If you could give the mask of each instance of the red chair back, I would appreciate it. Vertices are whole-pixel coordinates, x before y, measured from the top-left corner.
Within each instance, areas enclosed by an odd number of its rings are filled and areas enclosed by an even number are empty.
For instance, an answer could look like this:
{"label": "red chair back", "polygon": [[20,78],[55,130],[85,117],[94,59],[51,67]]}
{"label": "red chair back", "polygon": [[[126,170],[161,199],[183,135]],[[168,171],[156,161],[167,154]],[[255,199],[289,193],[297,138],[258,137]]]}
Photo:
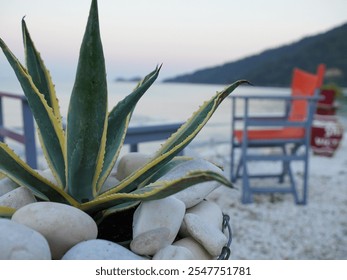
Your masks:
{"label": "red chair back", "polygon": [[[292,86],[291,91],[292,96],[313,96],[316,90],[322,86],[324,76],[325,67],[322,63],[317,70],[317,74],[315,75],[296,68],[294,69],[293,73]],[[303,100],[293,100],[291,110],[289,116],[289,121],[305,121],[307,114],[307,101]]]}

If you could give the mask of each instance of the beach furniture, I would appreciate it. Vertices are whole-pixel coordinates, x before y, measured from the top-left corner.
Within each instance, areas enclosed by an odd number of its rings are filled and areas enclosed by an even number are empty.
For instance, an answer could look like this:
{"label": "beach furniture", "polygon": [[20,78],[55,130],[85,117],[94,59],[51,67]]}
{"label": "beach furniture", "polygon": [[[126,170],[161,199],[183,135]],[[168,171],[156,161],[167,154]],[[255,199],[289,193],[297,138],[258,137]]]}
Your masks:
{"label": "beach furniture", "polygon": [[[253,203],[253,194],[292,193],[296,204],[306,204],[308,188],[308,170],[311,126],[321,85],[322,85],[325,69],[325,65],[319,65],[316,74],[312,74],[297,68],[293,70],[291,89],[291,95],[231,95],[232,105],[232,129],[231,152],[231,180],[235,183],[238,179],[242,179],[242,193],[241,202],[246,203]],[[252,112],[251,102],[265,101],[283,101],[283,112],[280,116],[271,114],[267,115],[255,116]],[[302,179],[302,184],[298,184],[298,177],[292,167],[291,161],[301,161],[302,170],[299,174]],[[263,164],[255,171],[253,167],[255,162]],[[274,183],[270,178],[277,178]],[[273,173],[276,168],[280,172]],[[236,104],[241,101],[241,106]],[[240,106],[243,114],[240,114]]]}

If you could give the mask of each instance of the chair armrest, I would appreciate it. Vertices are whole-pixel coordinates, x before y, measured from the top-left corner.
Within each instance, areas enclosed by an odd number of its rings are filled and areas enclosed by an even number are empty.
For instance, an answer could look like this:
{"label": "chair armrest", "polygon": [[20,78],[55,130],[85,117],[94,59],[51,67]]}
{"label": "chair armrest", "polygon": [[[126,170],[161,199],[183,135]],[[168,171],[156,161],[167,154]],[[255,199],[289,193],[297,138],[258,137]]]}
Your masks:
{"label": "chair armrest", "polygon": [[[256,95],[239,95],[229,96],[232,100],[233,111],[232,115],[233,119],[232,129],[236,129],[236,122],[243,122],[244,129],[247,127],[307,127],[307,121],[289,121],[288,116],[290,109],[291,101],[296,100],[305,100],[312,104],[309,107],[309,111],[313,111],[313,105],[322,98],[316,95],[312,96],[308,96],[302,95],[303,96],[280,95]],[[280,101],[282,100],[286,102],[286,106],[283,114],[279,114],[279,113],[271,115],[266,114],[264,115],[253,115],[250,113],[249,102],[252,100],[269,100]],[[236,99],[240,99],[244,101],[244,111],[242,116],[236,113]]]}
{"label": "chair armrest", "polygon": [[266,115],[248,116],[247,118],[243,115],[238,115],[234,117],[235,122],[236,121],[243,121],[246,119],[250,121],[283,121],[287,119],[287,116],[285,115]]}
{"label": "chair armrest", "polygon": [[296,100],[300,100],[317,101],[323,99],[321,96],[312,96],[300,95],[296,96],[286,95],[248,95],[242,94],[244,95],[233,95],[229,96],[229,98],[234,99],[248,99],[248,100],[252,99],[256,99],[260,100],[265,99],[280,100],[289,101]]}
{"label": "chair armrest", "polygon": [[[249,118],[254,119],[259,118],[273,120],[273,118],[280,118],[284,119],[288,117],[290,110],[291,105],[291,101],[296,100],[305,100],[312,104],[316,103],[317,101],[322,99],[322,97],[317,95],[313,96],[309,96],[301,95],[303,96],[280,95],[232,95],[234,96],[229,96],[232,100],[232,116],[234,119],[234,121],[242,121]],[[266,100],[283,101],[285,102],[285,106],[283,114],[279,114],[277,113],[276,117],[273,115],[267,116],[263,116],[259,117],[251,114],[249,108],[249,102],[254,100]],[[243,116],[236,114],[237,106],[236,108],[237,99],[244,100],[244,109]]]}
{"label": "chair armrest", "polygon": [[239,121],[243,123],[243,127],[273,127],[271,128],[280,127],[305,127],[307,122],[308,121],[290,121],[285,117],[237,117],[233,120],[236,121],[234,122]]}
{"label": "chair armrest", "polygon": [[269,120],[271,119],[263,120],[256,120],[248,118],[246,119],[245,120],[245,126],[248,127],[258,127],[256,126],[263,127],[305,127],[307,122],[305,121],[289,121],[286,119],[281,119],[283,120],[277,119]]}

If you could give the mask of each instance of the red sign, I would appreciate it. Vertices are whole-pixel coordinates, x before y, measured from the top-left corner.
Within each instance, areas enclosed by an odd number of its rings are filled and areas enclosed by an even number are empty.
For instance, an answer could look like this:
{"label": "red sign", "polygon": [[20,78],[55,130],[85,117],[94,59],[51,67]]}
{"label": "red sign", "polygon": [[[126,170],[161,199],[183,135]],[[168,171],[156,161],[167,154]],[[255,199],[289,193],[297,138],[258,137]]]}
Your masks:
{"label": "red sign", "polygon": [[337,120],[336,116],[332,115],[315,115],[312,127],[311,136],[311,144],[314,154],[317,154],[327,156],[332,156],[339,145],[343,135],[343,127]]}

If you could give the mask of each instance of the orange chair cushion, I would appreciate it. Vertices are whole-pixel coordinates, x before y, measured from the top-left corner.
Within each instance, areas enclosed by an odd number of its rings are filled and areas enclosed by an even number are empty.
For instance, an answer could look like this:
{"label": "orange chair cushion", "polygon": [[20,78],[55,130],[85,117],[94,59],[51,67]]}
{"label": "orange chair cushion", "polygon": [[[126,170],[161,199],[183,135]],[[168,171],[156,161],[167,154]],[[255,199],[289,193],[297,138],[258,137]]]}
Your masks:
{"label": "orange chair cushion", "polygon": [[[248,130],[247,134],[248,138],[248,140],[265,140],[286,139],[299,139],[304,138],[305,132],[306,131],[302,128],[292,128],[288,127],[290,128],[276,129],[254,130]],[[235,130],[234,133],[234,137],[236,137],[239,142],[242,142],[243,134],[243,130]]]}

